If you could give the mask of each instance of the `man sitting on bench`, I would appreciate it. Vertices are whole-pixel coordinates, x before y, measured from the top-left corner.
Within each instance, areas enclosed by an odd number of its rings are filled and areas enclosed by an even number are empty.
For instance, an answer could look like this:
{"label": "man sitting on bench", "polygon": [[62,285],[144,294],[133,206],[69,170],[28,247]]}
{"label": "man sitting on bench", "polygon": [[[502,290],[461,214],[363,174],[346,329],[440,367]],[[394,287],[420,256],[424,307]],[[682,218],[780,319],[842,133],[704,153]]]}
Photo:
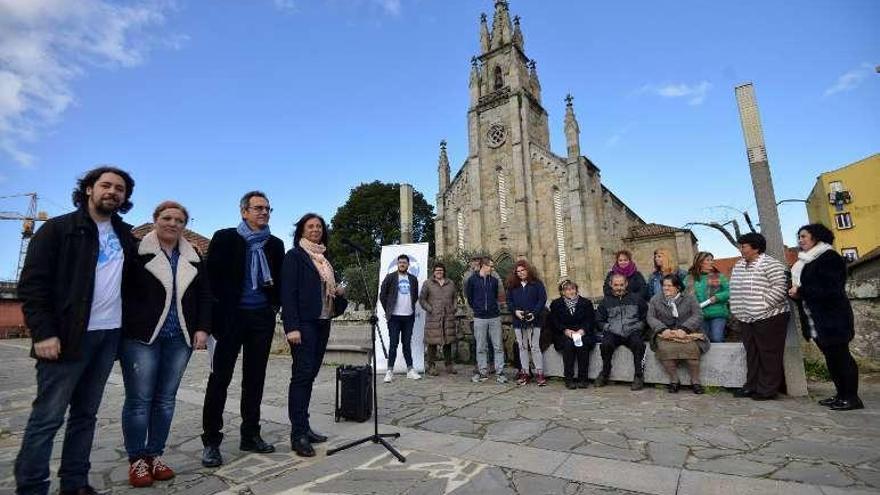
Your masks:
{"label": "man sitting on bench", "polygon": [[610,282],[612,295],[604,298],[598,307],[597,325],[604,334],[600,344],[600,348],[603,364],[603,368],[595,383],[597,387],[606,386],[611,372],[613,354],[617,346],[625,345],[633,354],[634,374],[631,390],[641,390],[644,385],[644,372],[643,363],[646,347],[642,333],[646,321],[647,305],[640,294],[632,294],[627,291],[627,278],[620,274],[613,274]]}

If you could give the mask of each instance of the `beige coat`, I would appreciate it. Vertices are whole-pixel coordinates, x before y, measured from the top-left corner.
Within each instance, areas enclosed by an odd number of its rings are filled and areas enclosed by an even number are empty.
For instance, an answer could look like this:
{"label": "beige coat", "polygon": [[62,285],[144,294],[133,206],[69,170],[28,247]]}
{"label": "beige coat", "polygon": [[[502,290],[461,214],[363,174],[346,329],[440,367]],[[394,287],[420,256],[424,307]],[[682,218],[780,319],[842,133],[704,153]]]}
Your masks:
{"label": "beige coat", "polygon": [[455,304],[456,296],[456,288],[454,283],[449,279],[441,286],[435,279],[431,278],[423,285],[419,298],[419,303],[426,312],[425,331],[425,343],[429,345],[441,345],[455,342],[456,338]]}

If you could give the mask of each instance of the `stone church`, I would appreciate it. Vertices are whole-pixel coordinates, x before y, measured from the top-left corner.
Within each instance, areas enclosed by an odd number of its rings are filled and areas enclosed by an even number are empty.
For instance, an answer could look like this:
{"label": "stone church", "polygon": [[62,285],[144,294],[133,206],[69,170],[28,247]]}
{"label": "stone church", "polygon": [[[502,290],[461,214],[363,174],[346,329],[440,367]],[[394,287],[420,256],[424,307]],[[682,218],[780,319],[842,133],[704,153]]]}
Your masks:
{"label": "stone church", "polygon": [[581,152],[578,127],[571,95],[566,98],[565,118],[566,153],[560,157],[551,150],[547,111],[543,105],[536,63],[526,55],[519,17],[510,18],[508,1],[497,0],[491,28],[484,13],[480,22],[480,54],[472,58],[469,82],[470,106],[468,113],[468,157],[452,179],[445,141],[441,143],[438,171],[439,181],[436,221],[436,254],[440,256],[462,251],[484,252],[496,258],[526,259],[536,267],[548,286],[550,297],[555,296],[554,286],[561,278],[570,278],[579,284],[583,295],[599,296],[615,251],[622,248],[630,249],[640,270],[646,273],[652,270],[652,251],[660,246],[670,249],[680,267],[687,267],[695,253],[696,239],[690,231],[646,222],[601,183],[600,169]]}

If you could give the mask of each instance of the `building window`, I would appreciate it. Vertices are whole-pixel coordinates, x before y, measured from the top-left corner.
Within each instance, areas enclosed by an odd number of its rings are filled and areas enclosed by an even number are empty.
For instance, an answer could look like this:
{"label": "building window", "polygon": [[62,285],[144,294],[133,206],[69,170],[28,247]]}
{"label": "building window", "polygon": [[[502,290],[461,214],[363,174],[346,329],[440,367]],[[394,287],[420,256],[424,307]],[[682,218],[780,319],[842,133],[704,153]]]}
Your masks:
{"label": "building window", "polygon": [[837,229],[843,230],[844,229],[849,229],[853,227],[853,224],[850,212],[845,212],[843,213],[839,213],[835,215],[835,218]]}
{"label": "building window", "polygon": [[457,213],[457,237],[458,249],[463,252],[465,248],[464,235],[464,214],[460,209]]}
{"label": "building window", "polygon": [[496,66],[494,72],[494,91],[502,88],[504,84],[503,80],[502,71],[501,67]]}
{"label": "building window", "polygon": [[508,220],[508,205],[507,198],[508,192],[506,182],[506,178],[502,169],[499,167],[497,170],[497,180],[499,203],[499,211],[502,224],[506,224]]}
{"label": "building window", "polygon": [[843,186],[841,181],[833,181],[829,183],[829,188],[831,192],[839,192],[843,191]]}
{"label": "building window", "polygon": [[555,224],[559,263],[560,278],[568,276],[567,263],[567,257],[565,249],[565,238],[563,212],[563,208],[561,191],[557,188],[553,188],[553,195],[554,217]]}
{"label": "building window", "polygon": [[848,263],[852,263],[858,259],[858,252],[857,248],[844,248],[841,250],[841,254]]}

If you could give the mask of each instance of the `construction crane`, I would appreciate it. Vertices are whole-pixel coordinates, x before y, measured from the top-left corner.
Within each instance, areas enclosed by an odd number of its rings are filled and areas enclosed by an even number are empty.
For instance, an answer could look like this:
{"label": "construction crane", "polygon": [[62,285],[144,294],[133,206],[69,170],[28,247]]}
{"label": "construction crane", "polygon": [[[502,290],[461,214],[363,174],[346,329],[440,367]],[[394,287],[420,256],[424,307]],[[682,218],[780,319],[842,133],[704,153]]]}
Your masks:
{"label": "construction crane", "polygon": [[0,211],[0,220],[16,220],[22,222],[22,230],[20,252],[16,272],[15,281],[19,279],[23,266],[27,250],[30,240],[33,236],[36,229],[36,222],[44,221],[48,219],[48,214],[44,211],[37,212],[37,201],[38,197],[37,193],[24,193],[14,195],[0,196],[0,199],[5,199],[21,197],[30,197],[29,204],[26,214],[22,214],[17,212]]}

